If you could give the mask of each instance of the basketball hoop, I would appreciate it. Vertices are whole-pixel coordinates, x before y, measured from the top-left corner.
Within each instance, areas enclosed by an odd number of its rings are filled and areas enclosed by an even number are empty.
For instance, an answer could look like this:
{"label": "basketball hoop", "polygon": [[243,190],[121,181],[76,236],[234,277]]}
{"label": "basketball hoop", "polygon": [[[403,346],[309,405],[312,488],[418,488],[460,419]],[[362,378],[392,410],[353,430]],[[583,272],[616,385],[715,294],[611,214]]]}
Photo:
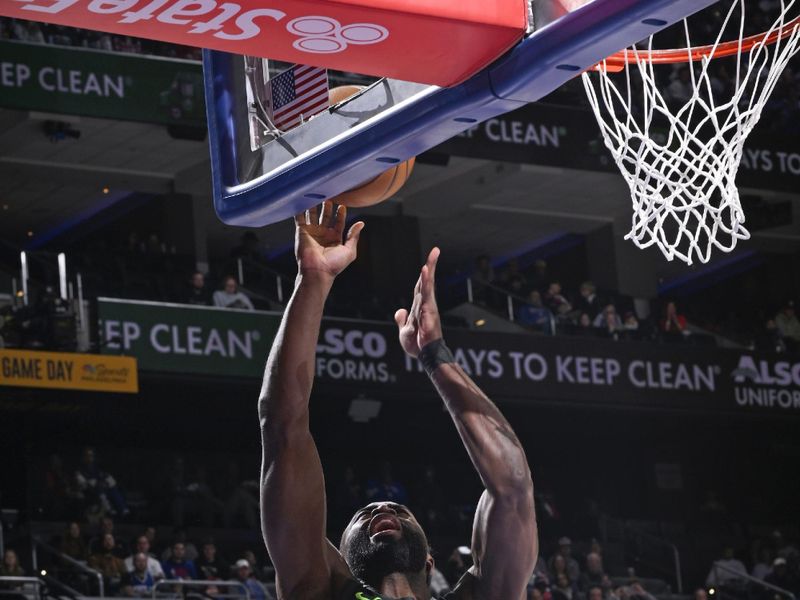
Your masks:
{"label": "basketball hoop", "polygon": [[[735,181],[747,137],[761,117],[762,110],[790,59],[800,50],[800,17],[790,18],[797,0],[780,0],[777,17],[766,32],[745,37],[746,23],[745,0],[734,0],[723,17],[721,28],[713,44],[692,47],[689,21],[683,23],[687,48],[674,50],[655,50],[652,36],[644,49],[633,47],[611,56],[581,78],[606,144],[630,188],[633,202],[632,230],[625,236],[642,249],[656,244],[669,261],[678,258],[691,265],[694,256],[707,263],[714,247],[730,253],[739,241],[750,238]],[[675,103],[665,96],[653,65],[685,63],[689,72],[688,97]],[[736,62],[732,96],[725,100],[719,98],[721,82],[710,68],[712,60],[730,56]],[[738,32],[738,40],[722,42],[727,30]],[[615,81],[611,74],[625,71]],[[737,27],[735,15],[740,13]]]}

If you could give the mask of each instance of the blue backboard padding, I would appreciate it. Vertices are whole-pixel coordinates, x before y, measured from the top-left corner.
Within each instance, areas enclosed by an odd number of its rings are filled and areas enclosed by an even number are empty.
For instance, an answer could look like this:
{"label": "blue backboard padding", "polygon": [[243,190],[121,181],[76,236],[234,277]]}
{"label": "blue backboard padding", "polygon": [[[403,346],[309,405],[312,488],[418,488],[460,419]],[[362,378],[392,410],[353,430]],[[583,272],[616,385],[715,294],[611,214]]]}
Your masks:
{"label": "blue backboard padding", "polygon": [[332,197],[376,176],[388,167],[377,158],[389,156],[404,160],[430,149],[478,123],[542,98],[603,58],[711,4],[717,0],[596,0],[534,33],[489,67],[458,86],[439,89],[419,100],[288,169],[247,181],[240,181],[237,172],[237,141],[233,121],[231,65],[242,57],[204,49],[204,65],[214,202],[217,215],[228,224],[257,227],[285,219],[319,202],[319,197]]}

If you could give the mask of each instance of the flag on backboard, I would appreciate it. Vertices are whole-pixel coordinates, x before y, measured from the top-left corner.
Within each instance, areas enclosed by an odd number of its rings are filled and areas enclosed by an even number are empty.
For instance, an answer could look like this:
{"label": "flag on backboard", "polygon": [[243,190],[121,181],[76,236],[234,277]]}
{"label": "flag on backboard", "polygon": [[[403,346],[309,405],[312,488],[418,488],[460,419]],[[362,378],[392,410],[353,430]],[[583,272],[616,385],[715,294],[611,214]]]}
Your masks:
{"label": "flag on backboard", "polygon": [[329,87],[327,69],[297,64],[287,69],[269,80],[273,124],[278,129],[284,131],[298,125],[312,116],[327,109],[329,105],[328,91]]}

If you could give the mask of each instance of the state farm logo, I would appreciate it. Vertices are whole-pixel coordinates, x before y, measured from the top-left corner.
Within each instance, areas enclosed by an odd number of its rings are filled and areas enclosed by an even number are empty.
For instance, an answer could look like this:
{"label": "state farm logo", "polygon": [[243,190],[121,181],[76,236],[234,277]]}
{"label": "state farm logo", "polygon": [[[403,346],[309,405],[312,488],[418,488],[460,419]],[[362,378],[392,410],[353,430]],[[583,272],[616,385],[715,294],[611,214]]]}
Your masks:
{"label": "state farm logo", "polygon": [[337,53],[346,50],[349,44],[358,45],[366,45],[379,43],[387,38],[389,33],[386,28],[376,24],[364,23],[358,23],[342,26],[340,22],[332,18],[321,16],[309,16],[294,19],[288,23],[286,27],[289,32],[300,37],[292,46],[299,51],[322,54]]}
{"label": "state farm logo", "polygon": [[[57,14],[72,8],[80,2],[90,21],[97,15],[112,19],[121,24],[137,24],[141,28],[162,24],[178,27],[188,34],[210,35],[221,40],[235,41],[252,39],[262,34],[262,27],[269,26],[270,22],[282,23],[290,16],[281,9],[264,7],[251,8],[235,2],[226,2],[218,0],[16,0],[24,5],[21,10],[50,14]],[[379,43],[389,36],[388,28],[372,23],[354,23],[344,25],[334,18],[317,15],[294,17],[285,26],[288,33],[298,37],[292,44],[293,48],[306,53],[327,54],[343,52],[351,45],[366,45]]]}

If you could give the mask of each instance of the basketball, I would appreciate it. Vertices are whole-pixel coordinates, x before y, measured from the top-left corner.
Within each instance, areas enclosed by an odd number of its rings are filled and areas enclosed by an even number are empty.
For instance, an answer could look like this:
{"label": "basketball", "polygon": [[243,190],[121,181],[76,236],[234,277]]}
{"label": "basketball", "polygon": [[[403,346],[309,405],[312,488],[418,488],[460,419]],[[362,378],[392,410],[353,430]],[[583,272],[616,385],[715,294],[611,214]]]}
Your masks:
{"label": "basketball", "polygon": [[[367,207],[386,200],[398,192],[412,174],[415,160],[413,157],[406,161],[388,169],[376,177],[364,183],[333,198],[333,202],[350,207]],[[352,85],[347,85],[333,88],[329,91],[329,99],[331,106],[343,101],[364,89],[364,86]]]}

